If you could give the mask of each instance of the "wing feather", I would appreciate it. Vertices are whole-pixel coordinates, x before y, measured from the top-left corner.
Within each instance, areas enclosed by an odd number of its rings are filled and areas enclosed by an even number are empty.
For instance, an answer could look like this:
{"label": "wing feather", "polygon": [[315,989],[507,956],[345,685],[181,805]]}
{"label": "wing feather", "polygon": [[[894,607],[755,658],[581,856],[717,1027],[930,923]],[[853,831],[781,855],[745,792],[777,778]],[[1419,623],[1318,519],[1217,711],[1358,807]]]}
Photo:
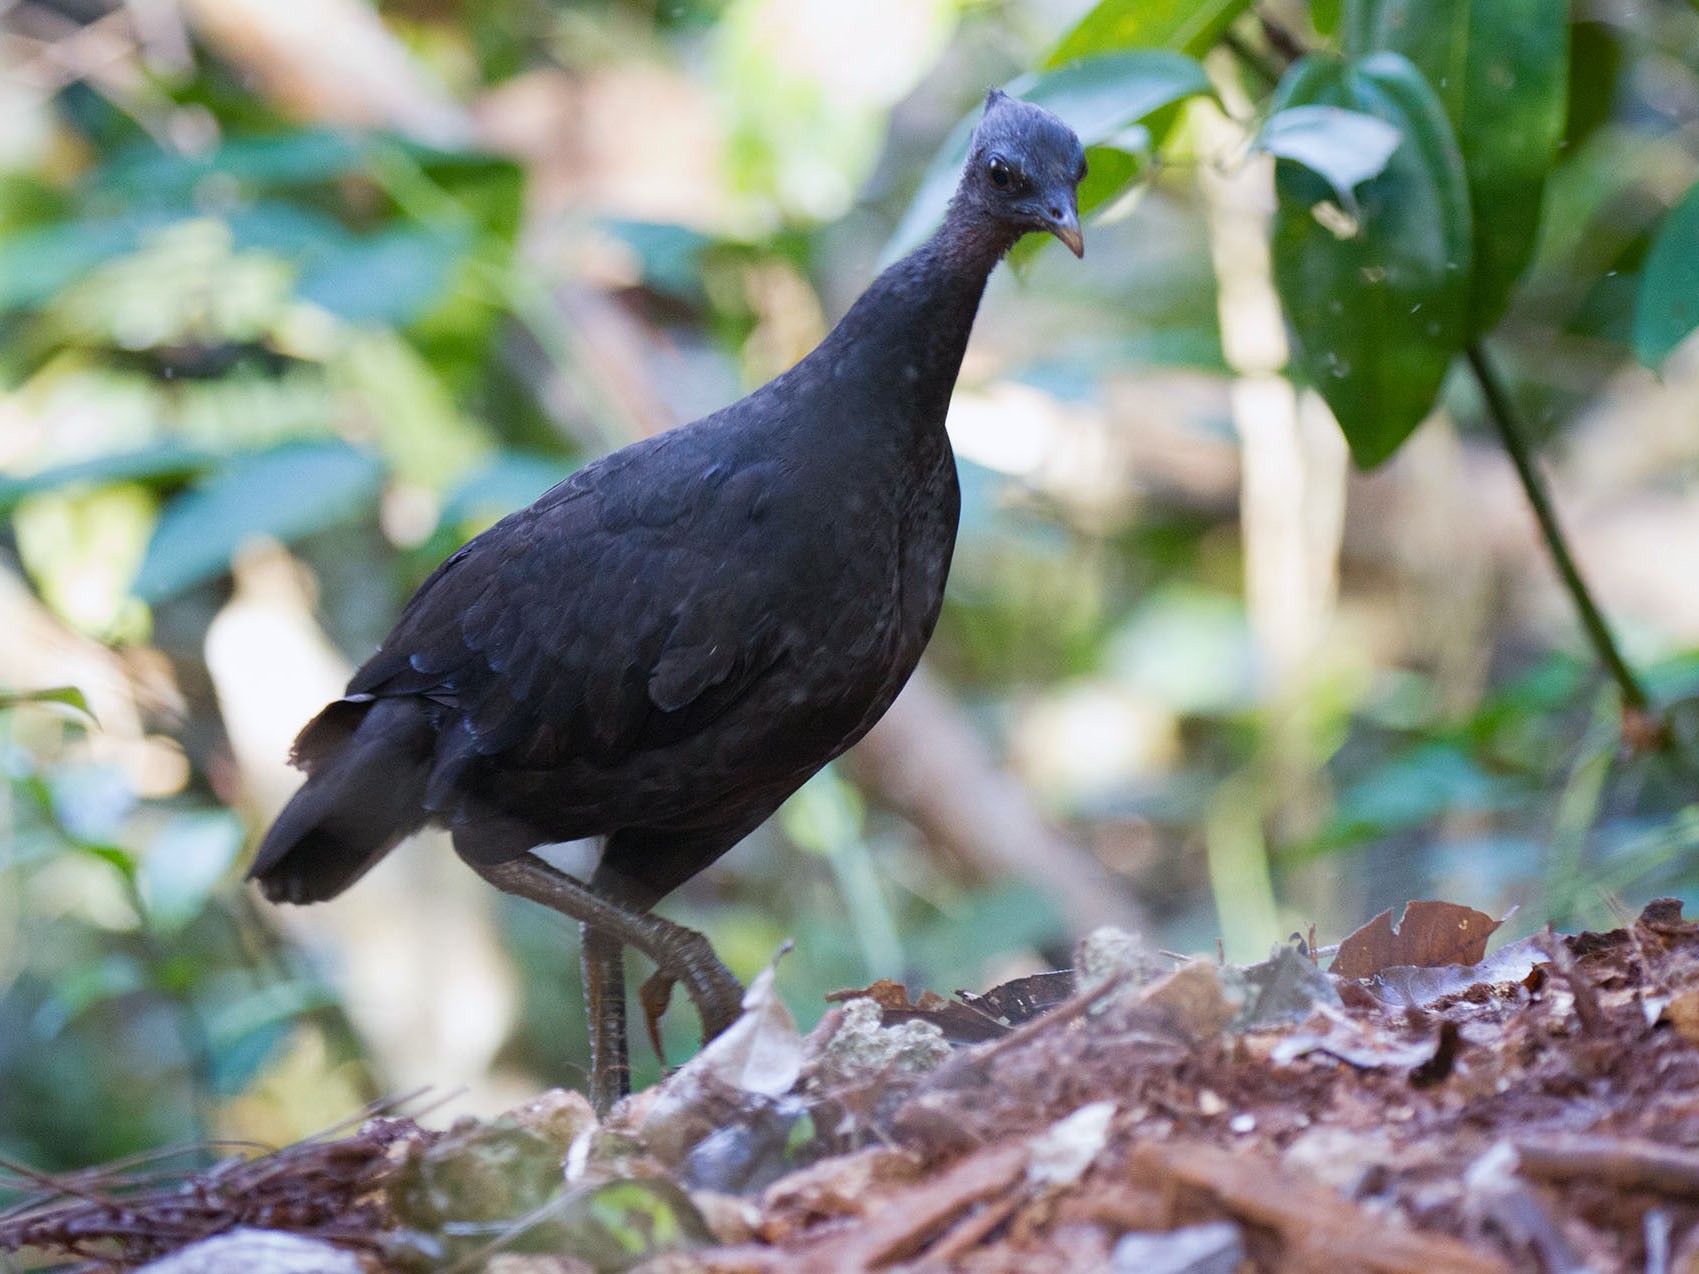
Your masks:
{"label": "wing feather", "polygon": [[348,692],[383,697],[420,694],[447,706],[428,802],[441,809],[462,767],[476,758],[499,758],[516,767],[546,771],[574,756],[611,766],[634,753],[681,738],[730,708],[763,678],[785,652],[762,576],[759,493],[779,476],[768,461],[736,462],[692,454],[691,439],[674,434],[652,440],[650,447],[668,453],[634,469],[628,452],[614,467],[591,466],[480,535],[438,568],[414,596],[382,649],[355,675]]}

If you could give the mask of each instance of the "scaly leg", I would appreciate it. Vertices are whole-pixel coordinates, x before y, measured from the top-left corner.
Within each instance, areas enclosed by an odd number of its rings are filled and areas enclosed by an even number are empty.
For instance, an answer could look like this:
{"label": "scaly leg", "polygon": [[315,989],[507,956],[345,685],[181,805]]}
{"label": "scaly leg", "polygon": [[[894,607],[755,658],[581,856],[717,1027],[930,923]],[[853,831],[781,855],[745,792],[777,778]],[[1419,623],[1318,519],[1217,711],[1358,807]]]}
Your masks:
{"label": "scaly leg", "polygon": [[602,1116],[630,1092],[630,1070],[627,1037],[624,948],[618,939],[589,924],[581,925],[582,970],[590,1048],[590,1100],[597,1113]]}

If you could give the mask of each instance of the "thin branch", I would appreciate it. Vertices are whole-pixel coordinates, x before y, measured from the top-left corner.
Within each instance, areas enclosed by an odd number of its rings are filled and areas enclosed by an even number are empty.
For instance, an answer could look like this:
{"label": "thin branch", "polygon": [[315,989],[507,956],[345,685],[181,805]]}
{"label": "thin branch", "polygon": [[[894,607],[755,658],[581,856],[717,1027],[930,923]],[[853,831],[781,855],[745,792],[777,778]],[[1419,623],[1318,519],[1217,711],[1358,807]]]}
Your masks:
{"label": "thin branch", "polygon": [[1569,591],[1591,645],[1620,690],[1625,711],[1646,715],[1650,713],[1650,697],[1622,655],[1570,551],[1528,443],[1505,388],[1482,343],[1478,339],[1467,346],[1465,353],[1485,401],[1488,415],[1508,452],[1564,586]]}

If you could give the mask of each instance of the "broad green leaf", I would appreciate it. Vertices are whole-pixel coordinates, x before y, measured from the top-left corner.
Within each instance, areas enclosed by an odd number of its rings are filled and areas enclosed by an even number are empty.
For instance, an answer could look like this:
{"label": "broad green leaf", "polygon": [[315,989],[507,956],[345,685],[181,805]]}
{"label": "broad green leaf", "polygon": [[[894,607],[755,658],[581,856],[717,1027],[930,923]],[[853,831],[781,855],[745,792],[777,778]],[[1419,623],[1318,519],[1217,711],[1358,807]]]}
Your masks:
{"label": "broad green leaf", "polygon": [[155,213],[141,213],[103,219],[87,218],[21,229],[0,237],[0,310],[37,307],[101,265],[136,249],[147,234],[169,225],[176,217]]}
{"label": "broad green leaf", "polygon": [[152,931],[167,936],[177,933],[201,913],[213,891],[242,848],[243,834],[239,820],[228,810],[197,810],[176,812],[168,818],[141,857],[137,884],[146,908],[146,922]]}
{"label": "broad green leaf", "polygon": [[170,503],[163,511],[132,589],[146,601],[159,601],[225,571],[237,550],[251,538],[264,535],[288,542],[353,518],[372,504],[381,480],[381,464],[373,457],[340,443],[296,443],[237,458],[225,468]]}
{"label": "broad green leaf", "polygon": [[1472,337],[1491,327],[1503,312],[1511,289],[1533,255],[1545,181],[1563,134],[1568,102],[1569,0],[1349,0],[1346,18],[1350,46],[1362,54],[1385,49],[1408,56],[1438,95],[1454,132],[1472,197],[1474,273],[1468,318]]}
{"label": "broad green leaf", "polygon": [[[1137,50],[1081,60],[1059,70],[1020,76],[1005,85],[1006,92],[1054,112],[1071,127],[1087,149],[1114,142],[1131,125],[1183,99],[1212,91],[1201,64],[1189,56],[1160,50]],[[977,108],[954,128],[929,166],[916,193],[884,252],[886,263],[917,246],[939,222],[959,180],[973,130],[982,112]]]}
{"label": "broad green leaf", "polygon": [[1333,106],[1374,116],[1397,128],[1404,139],[1378,175],[1358,186],[1356,210],[1349,214],[1333,202],[1329,183],[1292,159],[1280,159],[1276,167],[1277,209],[1273,229],[1275,281],[1295,337],[1295,359],[1333,410],[1358,465],[1371,468],[1389,457],[1430,410],[1447,369],[1466,338],[1471,256],[1470,213],[1461,163],[1444,112],[1417,70],[1401,55],[1381,53],[1353,66],[1327,55],[1314,55],[1295,66],[1276,94],[1276,110],[1311,104]]}
{"label": "broad green leaf", "polygon": [[350,322],[406,327],[444,294],[452,269],[469,246],[465,235],[430,233],[406,227],[361,238],[344,236],[324,244],[307,258],[295,294]]}
{"label": "broad green leaf", "polygon": [[1309,104],[1290,107],[1269,117],[1255,140],[1255,147],[1281,158],[1297,161],[1327,180],[1346,209],[1355,208],[1355,187],[1382,172],[1403,137],[1397,127],[1375,116],[1325,105]]}
{"label": "broad green leaf", "polygon": [[[1566,157],[1574,154],[1602,127],[1609,123],[1625,92],[1624,75],[1635,65],[1624,46],[1636,36],[1606,20],[1574,21],[1570,27],[1568,102],[1564,132],[1560,150]],[[1548,224],[1555,223],[1555,211],[1547,214]]]}
{"label": "broad green leaf", "polygon": [[207,154],[191,156],[152,144],[141,144],[102,164],[95,179],[100,189],[151,200],[186,197],[210,177],[223,177],[259,190],[324,183],[361,172],[368,148],[353,135],[322,130],[302,130],[269,135],[233,137]]}
{"label": "broad green leaf", "polygon": [[139,481],[152,487],[174,484],[213,468],[221,460],[217,453],[168,441],[129,451],[115,452],[55,467],[21,478],[0,478],[0,515],[8,512],[27,496],[75,486],[104,486],[120,482]]}
{"label": "broad green leaf", "polygon": [[1642,273],[1634,321],[1633,340],[1636,355],[1645,366],[1656,368],[1699,324],[1699,184],[1691,188],[1664,220],[1652,244]]}
{"label": "broad green leaf", "polygon": [[211,1042],[212,1080],[214,1089],[221,1097],[241,1093],[284,1043],[299,1020],[315,1012],[338,1009],[341,1002],[333,988],[321,981],[289,980],[256,987],[250,975],[223,973],[198,999],[209,1006],[204,1012],[206,1030]]}
{"label": "broad green leaf", "polygon": [[81,691],[75,687],[65,686],[23,691],[0,691],[0,711],[27,704],[53,703],[71,707],[94,721],[94,715]]}
{"label": "broad green leaf", "polygon": [[1052,50],[1045,63],[1053,67],[1081,57],[1131,49],[1169,49],[1200,57],[1214,46],[1239,15],[1250,7],[1249,0],[1100,0]]}

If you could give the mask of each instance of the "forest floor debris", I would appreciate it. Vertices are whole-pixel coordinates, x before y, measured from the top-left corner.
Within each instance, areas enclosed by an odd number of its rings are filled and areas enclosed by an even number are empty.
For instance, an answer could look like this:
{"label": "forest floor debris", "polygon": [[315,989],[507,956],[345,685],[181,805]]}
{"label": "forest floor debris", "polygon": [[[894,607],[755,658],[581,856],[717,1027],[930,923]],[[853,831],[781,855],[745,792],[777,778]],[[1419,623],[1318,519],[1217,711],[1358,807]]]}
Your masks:
{"label": "forest floor debris", "polygon": [[1611,933],[1543,934],[1484,953],[1494,920],[1448,903],[1413,904],[1397,927],[1382,915],[1344,942],[1330,972],[1301,941],[1245,969],[1163,960],[1123,935],[1096,934],[1081,945],[1079,978],[1050,974],[954,1001],[884,983],[844,996],[805,1039],[761,977],[735,1032],[598,1125],[577,1093],[552,1093],[498,1120],[433,1133],[406,1119],[376,1118],[349,1137],[320,1139],[176,1179],[118,1167],[50,1179],[26,1173],[7,1183],[24,1199],[0,1214],[0,1251],[25,1252],[25,1269],[68,1260],[115,1271],[175,1252],[157,1272],[195,1270],[197,1240],[256,1242],[247,1229],[287,1231],[352,1254],[366,1271],[446,1270],[533,1274],[642,1270],[649,1274],[751,1274],[795,1270],[1040,1274],[1378,1271],[1382,1274],[1534,1270],[1699,1274],[1699,928],[1666,899]]}

